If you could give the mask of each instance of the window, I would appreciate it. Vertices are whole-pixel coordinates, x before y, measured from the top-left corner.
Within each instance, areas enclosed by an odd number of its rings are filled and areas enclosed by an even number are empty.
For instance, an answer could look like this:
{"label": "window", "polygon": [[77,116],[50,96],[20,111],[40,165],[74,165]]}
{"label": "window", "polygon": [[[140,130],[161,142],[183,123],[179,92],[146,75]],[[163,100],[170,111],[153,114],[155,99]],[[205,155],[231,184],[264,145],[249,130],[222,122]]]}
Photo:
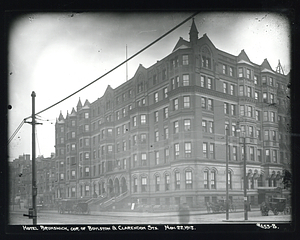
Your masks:
{"label": "window", "polygon": [[185,177],[186,189],[192,189],[192,171],[186,171],[185,173]]}
{"label": "window", "polygon": [[250,155],[250,160],[252,161],[256,160],[254,158],[254,147],[250,147],[249,149]]}
{"label": "window", "polygon": [[206,98],[202,97],[201,98],[201,104],[202,108],[206,109]]}
{"label": "window", "polygon": [[159,151],[155,151],[155,165],[158,165],[159,163]]}
{"label": "window", "polygon": [[268,112],[266,111],[264,111],[264,121],[268,121]]}
{"label": "window", "polygon": [[175,172],[175,190],[179,190],[180,188],[180,172]]}
{"label": "window", "polygon": [[90,174],[90,172],[89,169],[90,171],[89,167],[85,167],[85,177],[88,177]]}
{"label": "window", "polygon": [[141,190],[142,192],[146,192],[147,190],[147,178],[146,177],[142,177],[141,180]]}
{"label": "window", "polygon": [[236,106],[232,104],[231,105],[231,115],[235,116],[236,114]]}
{"label": "window", "polygon": [[228,105],[230,105],[228,103],[224,103],[224,112],[225,114],[229,114],[229,109]]}
{"label": "window", "polygon": [[269,80],[270,86],[274,86],[274,82],[272,77],[269,77]]}
{"label": "window", "polygon": [[245,115],[245,106],[241,105],[240,108],[240,115],[243,116]]}
{"label": "window", "polygon": [[116,113],[116,119],[119,120],[120,118],[120,112],[118,110]]}
{"label": "window", "polygon": [[138,183],[137,178],[134,178],[133,181],[133,191],[136,192],[137,192],[137,186],[138,185],[137,181]]}
{"label": "window", "polygon": [[158,191],[160,190],[160,176],[155,176],[155,190]]}
{"label": "window", "polygon": [[165,139],[168,139],[169,137],[169,132],[168,127],[165,127],[164,129],[164,133]]}
{"label": "window", "polygon": [[208,102],[207,109],[211,111],[213,110],[213,100],[212,99],[208,99]]}
{"label": "window", "polygon": [[261,152],[262,150],[261,149],[257,149],[257,160],[260,162],[262,162],[262,156]]}
{"label": "window", "polygon": [[164,91],[164,98],[167,98],[168,96],[168,88],[166,88],[168,87],[164,88],[163,93]]}
{"label": "window", "polygon": [[184,108],[189,108],[190,106],[190,96],[185,96],[183,97],[184,103]]}
{"label": "window", "polygon": [[185,119],[184,122],[184,131],[190,131],[191,129],[191,120],[189,119]]}
{"label": "window", "polygon": [[123,134],[125,134],[127,130],[126,125],[125,123],[122,127],[123,129]]}
{"label": "window", "polygon": [[87,119],[89,118],[89,113],[87,112],[85,113],[84,114],[84,118]]}
{"label": "window", "polygon": [[231,84],[230,87],[230,95],[235,95],[234,87],[235,86]]}
{"label": "window", "polygon": [[124,107],[122,110],[122,117],[125,117],[126,115],[126,111]]}
{"label": "window", "polygon": [[270,112],[270,118],[271,122],[275,122],[275,112]]}
{"label": "window", "polygon": [[137,126],[137,119],[135,115],[132,119],[132,124],[133,126]]}
{"label": "window", "polygon": [[270,103],[274,103],[275,102],[274,98],[274,94],[270,93]]}
{"label": "window", "polygon": [[136,145],[137,143],[137,135],[133,135],[133,145]]}
{"label": "window", "polygon": [[158,111],[155,111],[154,114],[154,122],[158,122]]}
{"label": "window", "polygon": [[178,106],[179,108],[178,103],[178,99],[177,98],[173,100],[173,107],[174,111],[178,110]]}
{"label": "window", "polygon": [[205,77],[203,76],[201,76],[200,81],[200,85],[201,87],[205,87],[206,85],[205,81]]}
{"label": "window", "polygon": [[236,127],[236,125],[232,125],[232,136],[237,136]]}
{"label": "window", "polygon": [[251,98],[252,96],[251,87],[247,86],[247,97]]}
{"label": "window", "polygon": [[123,141],[123,151],[126,151],[127,150],[127,146],[126,141]]}
{"label": "window", "polygon": [[207,151],[207,146],[208,144],[204,142],[203,145],[203,156],[204,158],[208,158]]}
{"label": "window", "polygon": [[212,121],[208,121],[208,131],[209,133],[213,133],[214,131],[214,123]]}
{"label": "window", "polygon": [[202,67],[206,68],[211,69],[211,54],[209,50],[208,51],[208,47],[207,49],[206,47],[202,49],[201,54],[202,55],[201,58]]}
{"label": "window", "polygon": [[268,101],[267,97],[267,93],[265,91],[263,94],[263,102],[267,103]]}
{"label": "window", "polygon": [[179,76],[176,76],[175,79],[175,88],[178,88],[179,86]]}
{"label": "window", "polygon": [[211,172],[210,185],[211,183],[211,189],[216,189],[216,172],[217,171],[213,170]]}
{"label": "window", "polygon": [[248,111],[247,110],[248,114],[247,113],[248,117],[252,117],[252,108],[253,107],[249,106],[247,107]]}
{"label": "window", "polygon": [[187,55],[183,55],[182,58],[182,64],[184,65],[188,65],[189,63],[189,56]]}
{"label": "window", "polygon": [[239,96],[243,96],[244,94],[244,86],[240,85],[242,86],[239,86]]}
{"label": "window", "polygon": [[191,142],[186,142],[184,146],[185,146],[184,150],[185,152],[185,156],[186,158],[190,158],[191,156]]}
{"label": "window", "polygon": [[207,87],[208,89],[212,89],[212,79],[211,78],[207,78]]}
{"label": "window", "polygon": [[225,135],[229,136],[230,131],[229,130],[229,123],[227,123],[229,122],[225,123]]}
{"label": "window", "polygon": [[127,169],[127,163],[126,159],[123,159],[123,169]]}
{"label": "window", "polygon": [[178,121],[175,121],[174,124],[174,134],[179,133],[179,125]]}
{"label": "window", "polygon": [[204,172],[204,189],[209,189],[208,180],[209,176],[209,172],[210,171],[206,170]]}
{"label": "window", "polygon": [[237,161],[237,146],[233,146],[233,160],[236,161]]}
{"label": "window", "polygon": [[262,130],[258,129],[256,131],[256,136],[258,140],[261,140],[261,131]]}
{"label": "window", "polygon": [[72,145],[71,143],[71,151],[75,151],[76,150],[76,146],[74,142]]}
{"label": "window", "polygon": [[269,140],[269,132],[270,131],[266,130],[264,132],[264,140]]}
{"label": "window", "polygon": [[164,115],[165,120],[167,117],[168,119],[168,107],[166,107],[163,109]]}
{"label": "window", "polygon": [[214,147],[215,149],[214,143],[210,143],[210,158],[213,159],[215,158],[215,154]]}
{"label": "window", "polygon": [[228,188],[231,189],[232,189],[232,172],[230,171],[228,171],[228,181],[227,185],[228,183]]}
{"label": "window", "polygon": [[112,145],[108,145],[108,153],[111,154],[112,152]]}
{"label": "window", "polygon": [[155,93],[154,94],[154,103],[158,102],[158,92],[157,92]]}
{"label": "window", "polygon": [[155,131],[155,137],[154,141],[157,142],[159,141],[159,131],[157,131],[159,130]]}
{"label": "window", "polygon": [[136,167],[138,165],[137,154],[133,154],[133,167]]}
{"label": "window", "polygon": [[272,140],[276,141],[276,131],[273,130],[271,131],[272,135]]}
{"label": "window", "polygon": [[165,191],[171,190],[170,189],[170,175],[166,174],[165,177]]}
{"label": "window", "polygon": [[183,76],[183,86],[189,86],[190,84],[189,75],[185,74]]}
{"label": "window", "polygon": [[89,130],[89,125],[85,125],[85,132],[88,132]]}
{"label": "window", "polygon": [[254,137],[254,135],[253,126],[249,126],[249,135],[250,137]]}
{"label": "window", "polygon": [[231,67],[229,67],[229,75],[232,76],[234,75],[233,68]]}
{"label": "window", "polygon": [[222,67],[222,72],[223,74],[227,74],[227,66],[223,64]]}
{"label": "window", "polygon": [[227,88],[227,83],[223,82],[223,93],[227,93],[228,89]]}
{"label": "window", "polygon": [[250,69],[246,69],[246,77],[249,79],[251,79],[251,70]]}
{"label": "window", "polygon": [[244,68],[240,67],[238,69],[238,75],[239,77],[243,77],[243,69]]}
{"label": "window", "polygon": [[116,129],[117,135],[120,135],[120,127],[117,127]]}
{"label": "window", "polygon": [[169,158],[169,148],[168,147],[164,149],[165,156],[164,163],[168,162]]}
{"label": "window", "polygon": [[146,143],[146,134],[141,134],[141,143]]}
{"label": "window", "polygon": [[255,100],[259,100],[259,93],[257,92],[255,92],[255,96],[254,94]]}
{"label": "window", "polygon": [[178,159],[179,157],[179,143],[175,143],[177,144],[174,144],[174,151],[175,159]]}
{"label": "window", "polygon": [[146,153],[142,153],[141,156],[141,164],[142,166],[146,166],[147,164],[147,157]]}
{"label": "window", "polygon": [[202,130],[203,132],[207,132],[207,121],[206,120],[202,120]]}
{"label": "window", "polygon": [[270,162],[270,150],[268,149],[265,151],[266,155],[266,162]]}
{"label": "window", "polygon": [[258,83],[258,78],[255,74],[254,76],[254,84],[257,85]]}
{"label": "window", "polygon": [[255,113],[255,117],[257,121],[260,121],[260,111],[256,110]]}
{"label": "window", "polygon": [[142,125],[146,124],[146,116],[147,115],[143,114],[141,116],[141,124],[144,124]]}

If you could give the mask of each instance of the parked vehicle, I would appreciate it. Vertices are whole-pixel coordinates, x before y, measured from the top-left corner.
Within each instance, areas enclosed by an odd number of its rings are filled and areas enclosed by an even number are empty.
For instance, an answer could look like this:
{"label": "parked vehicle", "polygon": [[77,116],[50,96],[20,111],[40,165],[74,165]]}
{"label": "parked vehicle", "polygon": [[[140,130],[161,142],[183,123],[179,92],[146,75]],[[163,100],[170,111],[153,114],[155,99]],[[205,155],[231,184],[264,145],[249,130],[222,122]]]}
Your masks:
{"label": "parked vehicle", "polygon": [[84,202],[78,202],[76,205],[74,210],[76,214],[90,214],[90,209],[88,205],[88,203]]}
{"label": "parked vehicle", "polygon": [[[214,212],[212,213],[225,212],[226,210],[226,200],[224,199],[218,199],[217,202],[208,202],[206,203],[207,207],[207,212],[209,213]],[[236,211],[236,209],[235,205],[231,202],[229,201],[228,205],[229,211]]]}
{"label": "parked vehicle", "polygon": [[269,200],[271,201],[266,201],[262,203],[260,209],[263,216],[268,216],[269,211],[271,211],[275,214],[273,215],[278,215],[279,212],[283,212],[285,214],[287,210],[286,205],[286,198],[273,197]]}

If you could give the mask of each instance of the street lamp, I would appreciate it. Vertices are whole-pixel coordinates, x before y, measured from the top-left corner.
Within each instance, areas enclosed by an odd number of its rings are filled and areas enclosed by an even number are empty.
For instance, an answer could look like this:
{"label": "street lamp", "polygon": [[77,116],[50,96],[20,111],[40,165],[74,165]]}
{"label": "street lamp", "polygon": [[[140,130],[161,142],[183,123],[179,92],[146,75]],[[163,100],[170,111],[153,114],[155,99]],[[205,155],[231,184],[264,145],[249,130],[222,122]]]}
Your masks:
{"label": "street lamp", "polygon": [[225,169],[226,173],[226,220],[229,220],[229,195],[228,178],[228,164],[229,166],[228,159],[229,159],[228,154],[228,138],[229,130],[227,126],[225,131],[226,133],[226,171]]}
{"label": "street lamp", "polygon": [[[246,136],[244,135],[242,136],[243,140],[244,157],[243,171],[244,177],[243,175],[244,181],[244,212],[244,220],[248,220],[248,210],[247,193],[247,181],[246,164]],[[238,127],[237,132],[239,132],[242,130],[239,128]]]}

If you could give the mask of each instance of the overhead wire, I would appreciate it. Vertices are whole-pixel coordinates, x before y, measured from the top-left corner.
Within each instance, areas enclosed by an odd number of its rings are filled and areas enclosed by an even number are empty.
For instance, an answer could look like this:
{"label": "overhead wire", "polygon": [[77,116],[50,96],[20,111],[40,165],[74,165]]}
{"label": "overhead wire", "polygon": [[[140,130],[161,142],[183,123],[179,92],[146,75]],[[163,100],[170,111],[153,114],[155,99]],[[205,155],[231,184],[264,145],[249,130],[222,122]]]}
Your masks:
{"label": "overhead wire", "polygon": [[[200,12],[196,12],[177,25],[167,32],[155,40],[127,59],[119,64],[115,67],[110,70],[104,74],[78,90],[69,95],[61,100],[42,110],[35,114],[36,115],[46,111],[55,106],[66,100],[79,92],[83,90],[89,86],[93,84],[102,78],[118,68],[127,62],[141,53],[169,34],[179,27],[192,18],[198,14]],[[25,118],[25,120],[31,117],[30,115],[29,117]]]}
{"label": "overhead wire", "polygon": [[[78,93],[96,82],[107,75],[115,70],[124,64],[138,55],[159,41],[168,35],[172,32],[179,27],[198,14],[200,12],[196,12],[177,25],[167,32],[143,48],[139,51],[128,58],[124,61],[119,64],[115,67],[108,71],[104,74],[76,91],[64,98],[59,101],[40,111],[36,113],[35,112],[35,116],[46,111],[55,106],[59,104]],[[21,127],[19,126],[15,132],[11,137],[9,140],[8,144],[10,143],[17,133],[22,126]],[[33,116],[25,117],[21,124],[23,125],[26,120],[32,117]]]}
{"label": "overhead wire", "polygon": [[23,119],[17,128],[9,139],[8,141],[8,145],[10,143],[19,131],[23,125],[25,121]]}

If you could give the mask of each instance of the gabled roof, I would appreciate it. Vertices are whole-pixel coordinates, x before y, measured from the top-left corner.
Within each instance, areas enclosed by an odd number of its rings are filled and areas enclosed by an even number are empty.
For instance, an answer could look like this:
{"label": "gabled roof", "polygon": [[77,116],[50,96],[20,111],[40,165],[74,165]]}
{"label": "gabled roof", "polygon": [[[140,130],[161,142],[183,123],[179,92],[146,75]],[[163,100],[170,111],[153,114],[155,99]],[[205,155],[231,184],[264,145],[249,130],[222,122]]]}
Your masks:
{"label": "gabled roof", "polygon": [[244,50],[244,48],[237,57],[237,62],[239,63],[243,63],[250,64],[250,65],[254,66],[252,63]]}
{"label": "gabled roof", "polygon": [[267,59],[265,58],[263,62],[260,67],[262,72],[269,72],[274,73],[274,72],[271,67]]}
{"label": "gabled roof", "polygon": [[85,103],[84,104],[83,109],[89,109],[90,107],[90,102],[86,99]]}
{"label": "gabled roof", "polygon": [[76,112],[73,106],[71,114],[68,116],[76,116]]}
{"label": "gabled roof", "polygon": [[174,48],[172,52],[176,51],[178,49],[184,49],[189,48],[191,47],[191,43],[185,40],[181,37],[180,37]]}

